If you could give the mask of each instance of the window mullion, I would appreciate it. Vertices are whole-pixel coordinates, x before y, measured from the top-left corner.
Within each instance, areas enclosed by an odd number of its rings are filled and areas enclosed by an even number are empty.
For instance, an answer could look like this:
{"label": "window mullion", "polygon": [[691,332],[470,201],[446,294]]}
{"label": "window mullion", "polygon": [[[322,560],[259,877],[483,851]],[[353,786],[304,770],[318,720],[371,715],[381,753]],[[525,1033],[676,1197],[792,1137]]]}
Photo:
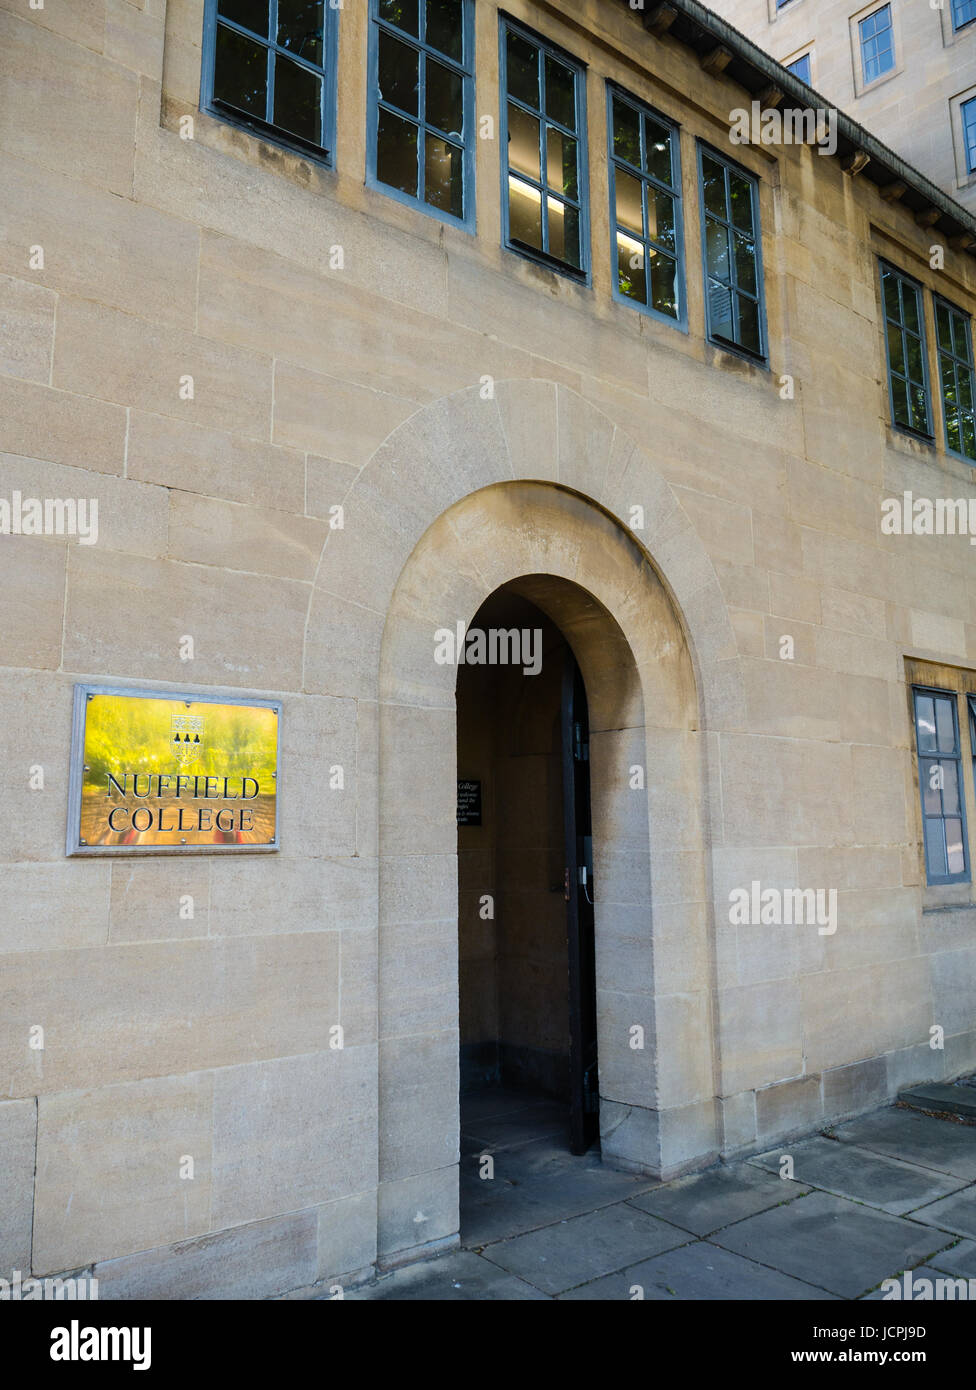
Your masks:
{"label": "window mullion", "polygon": [[[427,51],[423,45],[419,50],[418,68],[417,113],[418,113],[417,194],[419,199],[426,201],[426,73]],[[419,28],[424,29],[426,22],[426,6],[420,5]]]}
{"label": "window mullion", "polygon": [[[266,119],[269,125],[274,125],[274,96],[275,74],[275,50],[273,45],[269,44],[267,52],[266,77]],[[275,10],[277,6],[277,0],[272,0]]]}

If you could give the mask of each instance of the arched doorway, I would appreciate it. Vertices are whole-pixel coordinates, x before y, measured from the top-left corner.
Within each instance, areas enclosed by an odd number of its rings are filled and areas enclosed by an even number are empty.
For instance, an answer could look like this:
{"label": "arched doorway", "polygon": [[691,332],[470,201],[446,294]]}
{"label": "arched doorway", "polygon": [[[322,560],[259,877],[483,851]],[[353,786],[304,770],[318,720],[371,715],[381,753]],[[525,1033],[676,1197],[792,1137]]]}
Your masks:
{"label": "arched doorway", "polygon": [[459,662],[457,683],[458,751],[459,1010],[462,1141],[488,1128],[493,1097],[503,1113],[512,1108],[557,1136],[576,1154],[584,1153],[600,1136],[589,718],[585,684],[572,648],[558,627],[542,610],[518,592],[518,581],[500,588],[481,606],[465,636],[466,660]]}
{"label": "arched doorway", "polygon": [[687,640],[673,600],[646,556],[625,529],[586,498],[550,484],[512,481],[483,489],[454,503],[426,532],[400,575],[386,619],[380,665],[379,984],[379,1234],[381,1262],[457,1238],[461,1016],[459,1007],[457,778],[478,779],[457,763],[457,667],[434,660],[436,633],[470,628],[485,601],[500,589],[530,602],[555,626],[579,663],[589,710],[600,1141],[604,1162],[661,1176],[708,1161],[718,1153],[712,1015],[714,960],[705,911],[704,762],[696,682]]}

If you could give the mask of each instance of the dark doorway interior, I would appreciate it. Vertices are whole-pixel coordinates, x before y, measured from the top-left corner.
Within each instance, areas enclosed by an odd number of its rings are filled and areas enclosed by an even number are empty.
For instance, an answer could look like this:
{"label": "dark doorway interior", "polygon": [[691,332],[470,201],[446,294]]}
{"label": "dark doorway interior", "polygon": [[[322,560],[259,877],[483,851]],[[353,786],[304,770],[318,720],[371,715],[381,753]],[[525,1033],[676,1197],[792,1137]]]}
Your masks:
{"label": "dark doorway interior", "polygon": [[559,629],[536,606],[509,587],[495,592],[473,619],[469,629],[531,631],[541,635],[541,670],[527,675],[521,665],[460,665],[458,675],[458,778],[466,783],[469,812],[459,826],[459,931],[462,1124],[473,1106],[491,1109],[493,1088],[508,1104],[513,1094],[543,1104],[546,1123],[572,1153],[584,1153],[598,1136],[598,1123],[592,848],[589,772],[589,736],[585,688],[571,649]]}

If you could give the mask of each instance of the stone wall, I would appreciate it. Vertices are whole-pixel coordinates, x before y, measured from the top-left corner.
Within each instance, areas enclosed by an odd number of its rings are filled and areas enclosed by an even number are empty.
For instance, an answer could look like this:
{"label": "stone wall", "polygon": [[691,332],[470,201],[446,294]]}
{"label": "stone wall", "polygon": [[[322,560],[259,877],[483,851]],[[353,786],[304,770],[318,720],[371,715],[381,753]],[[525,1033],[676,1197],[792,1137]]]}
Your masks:
{"label": "stone wall", "polygon": [[[4,889],[0,911],[0,1267],[45,1274],[94,1265],[105,1296],[266,1296],[348,1276],[457,1238],[458,1017],[455,673],[431,664],[433,629],[471,618],[495,588],[529,574],[551,579],[537,601],[572,643],[587,683],[593,741],[603,1152],[613,1161],[668,1175],[880,1103],[901,1085],[976,1065],[976,910],[971,895],[922,889],[905,657],[976,669],[973,553],[965,537],[882,537],[879,502],[891,494],[973,496],[969,466],[889,427],[875,257],[881,253],[970,309],[976,301],[973,260],[949,251],[944,271],[928,269],[929,233],[809,148],[737,149],[760,179],[771,369],[713,348],[704,335],[694,138],[721,144],[741,92],[615,4],[586,0],[569,14],[525,0],[506,7],[587,61],[593,286],[581,286],[500,249],[498,142],[477,141],[478,234],[441,224],[364,186],[365,8],[348,0],[341,19],[337,169],[329,171],[198,113],[203,0],[86,0],[82,5],[0,0],[1,158],[6,202],[0,245],[0,494],[99,498],[99,543],[54,536],[0,536],[0,852]],[[72,685],[83,680],[273,697],[282,703],[281,853],[195,860],[64,859]],[[663,325],[612,300],[603,80],[609,76],[681,121],[690,331]],[[840,889],[837,935],[730,925],[729,890],[751,882]],[[496,5],[478,0],[478,110],[498,113]],[[648,768],[646,790],[631,791],[623,769]],[[946,1024],[945,1052],[927,1046],[935,1024]],[[639,1054],[626,1041],[637,1023],[649,1042]]]}

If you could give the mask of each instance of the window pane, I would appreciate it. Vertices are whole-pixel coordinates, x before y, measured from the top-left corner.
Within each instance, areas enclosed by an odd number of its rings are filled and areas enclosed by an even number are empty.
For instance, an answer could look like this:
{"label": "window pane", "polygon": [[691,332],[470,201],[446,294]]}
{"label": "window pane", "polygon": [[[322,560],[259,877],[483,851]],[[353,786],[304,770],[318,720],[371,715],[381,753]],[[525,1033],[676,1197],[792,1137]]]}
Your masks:
{"label": "window pane", "polygon": [[250,30],[264,38],[269,37],[269,0],[219,0],[218,14]]}
{"label": "window pane", "polygon": [[426,120],[446,133],[455,135],[459,140],[462,136],[463,116],[463,95],[462,78],[429,56],[426,61]]}
{"label": "window pane", "polygon": [[617,238],[618,282],[621,293],[641,303],[647,303],[646,282],[646,271],[644,249],[641,243],[618,231]]}
{"label": "window pane", "polygon": [[278,55],[275,61],[274,124],[283,130],[317,144],[321,143],[322,78],[308,69]]}
{"label": "window pane", "polygon": [[462,58],[463,27],[462,0],[427,0],[426,17],[426,41],[434,48],[459,62]]}
{"label": "window pane", "polygon": [[537,181],[541,179],[540,166],[540,123],[538,118],[509,103],[508,112],[509,132],[509,166]]}
{"label": "window pane", "polygon": [[926,819],[924,823],[924,829],[927,865],[930,877],[945,877],[947,873],[947,864],[942,820]]}
{"label": "window pane", "polygon": [[935,314],[938,346],[950,351],[952,347],[952,337],[949,313],[947,307],[936,301],[935,308]]}
{"label": "window pane", "polygon": [[379,32],[379,86],[381,99],[412,115],[418,115],[419,55],[417,50],[384,31]]}
{"label": "window pane", "polygon": [[898,281],[896,277],[886,270],[882,277],[885,311],[887,317],[897,322],[901,321],[901,316]]}
{"label": "window pane", "polygon": [[266,118],[266,102],[267,48],[221,25],[217,26],[214,84],[214,98],[262,119]]}
{"label": "window pane", "polygon": [[426,137],[425,196],[428,203],[459,218],[463,218],[463,149],[428,133]]}
{"label": "window pane", "polygon": [[709,220],[706,224],[706,255],[708,271],[712,277],[727,283],[730,277],[728,246],[728,233],[725,227]]}
{"label": "window pane", "polygon": [[940,780],[944,775],[942,771],[943,764],[933,760],[920,760],[920,783],[922,796],[923,812],[928,815],[941,816],[942,812],[941,790],[939,784]]}
{"label": "window pane", "polygon": [[668,186],[672,186],[671,143],[671,132],[650,118],[645,118],[645,129],[647,172]]}
{"label": "window pane", "polygon": [[539,51],[537,47],[521,36],[509,30],[507,34],[507,74],[508,94],[522,101],[536,109],[540,109],[539,76]]}
{"label": "window pane", "polygon": [[928,433],[928,416],[926,395],[923,386],[911,385],[909,395],[912,416],[911,423],[912,428],[922,433]]}
{"label": "window pane", "polygon": [[906,336],[906,359],[907,375],[912,382],[922,382],[924,378],[921,344],[919,339],[911,335]]}
{"label": "window pane", "polygon": [[757,295],[756,254],[755,241],[736,232],[733,237],[735,258],[736,276],[736,282],[739,288],[753,295]]}
{"label": "window pane", "polygon": [[379,0],[379,17],[414,35],[418,35],[418,0]]}
{"label": "window pane", "polygon": [[702,155],[702,175],[705,206],[708,211],[724,219],[727,215],[724,176],[724,168],[708,156]]}
{"label": "window pane", "polygon": [[958,358],[968,361],[970,357],[970,351],[966,320],[961,314],[955,313],[952,316],[953,350]]}
{"label": "window pane", "polygon": [[951,358],[943,356],[940,360],[940,378],[944,399],[947,404],[956,402],[956,370],[954,362]]}
{"label": "window pane", "polygon": [[962,431],[958,414],[954,412],[950,413],[947,407],[946,422],[945,420],[947,444],[949,448],[959,453],[963,453]]}
{"label": "window pane", "polygon": [[311,62],[321,65],[323,61],[324,11],[324,0],[278,0],[278,44]]}
{"label": "window pane", "polygon": [[761,342],[758,303],[740,294],[737,298],[739,314],[739,344],[746,349],[756,354],[761,353]]}
{"label": "window pane", "polygon": [[552,127],[547,127],[547,186],[572,198],[578,198],[577,157],[577,140]]}
{"label": "window pane", "polygon": [[916,719],[918,748],[921,753],[938,751],[936,742],[934,702],[932,697],[927,695],[916,695]]}
{"label": "window pane", "polygon": [[890,366],[892,371],[904,376],[906,371],[903,336],[899,327],[889,321],[886,326]]}
{"label": "window pane", "polygon": [[948,868],[950,874],[961,874],[965,872],[965,859],[962,834],[962,822],[958,819],[946,819],[945,824],[945,832]]}
{"label": "window pane", "polygon": [[736,227],[752,234],[753,229],[752,184],[730,170],[729,177],[729,188],[731,211],[731,220]]}
{"label": "window pane", "polygon": [[960,452],[970,459],[976,461],[976,422],[971,414],[963,417],[962,424],[962,443]]}
{"label": "window pane", "polygon": [[943,801],[943,810],[946,815],[959,814],[960,808],[958,780],[958,766],[956,762],[947,760],[943,765],[943,779],[944,783],[942,791]]}
{"label": "window pane", "polygon": [[972,373],[969,368],[960,366],[956,371],[956,377],[958,393],[958,403],[965,410],[971,410],[973,406]]}
{"label": "window pane", "polygon": [[377,178],[382,182],[416,197],[418,193],[418,168],[417,149],[418,131],[415,125],[381,108],[379,112],[377,139]]}
{"label": "window pane", "polygon": [[625,160],[637,168],[641,168],[640,143],[640,117],[636,110],[615,97],[613,104],[613,120],[614,156]]}
{"label": "window pane", "polygon": [[549,254],[575,267],[580,267],[579,213],[576,209],[550,196],[547,201],[549,224]]}
{"label": "window pane", "polygon": [[575,96],[575,73],[548,53],[545,56],[546,114],[573,131],[576,127]]}
{"label": "window pane", "polygon": [[920,336],[918,293],[915,287],[903,281],[902,286],[902,300],[903,324],[911,332]]}
{"label": "window pane", "polygon": [[907,385],[901,378],[892,377],[890,381],[890,389],[892,401],[892,415],[895,423],[911,428],[911,416]]}
{"label": "window pane", "polygon": [[656,252],[650,259],[652,294],[652,306],[657,310],[674,318],[678,318],[677,287],[677,263],[672,257]]}
{"label": "window pane", "polygon": [[648,236],[654,240],[671,249],[676,249],[676,232],[674,202],[673,197],[649,184],[647,190],[648,218]]}
{"label": "window pane", "polygon": [[640,237],[644,235],[642,200],[642,186],[639,180],[618,168],[615,172],[616,218],[618,223],[634,232]]}
{"label": "window pane", "polygon": [[511,175],[509,179],[510,201],[510,235],[513,240],[517,240],[535,249],[542,250],[542,223],[541,196],[538,190],[529,186]]}
{"label": "window pane", "polygon": [[954,722],[953,717],[953,700],[938,697],[935,701],[936,727],[938,750],[945,753],[951,753],[956,751]]}
{"label": "window pane", "polygon": [[713,335],[734,342],[734,327],[732,315],[732,295],[728,288],[714,281],[710,281],[708,287],[709,321]]}

